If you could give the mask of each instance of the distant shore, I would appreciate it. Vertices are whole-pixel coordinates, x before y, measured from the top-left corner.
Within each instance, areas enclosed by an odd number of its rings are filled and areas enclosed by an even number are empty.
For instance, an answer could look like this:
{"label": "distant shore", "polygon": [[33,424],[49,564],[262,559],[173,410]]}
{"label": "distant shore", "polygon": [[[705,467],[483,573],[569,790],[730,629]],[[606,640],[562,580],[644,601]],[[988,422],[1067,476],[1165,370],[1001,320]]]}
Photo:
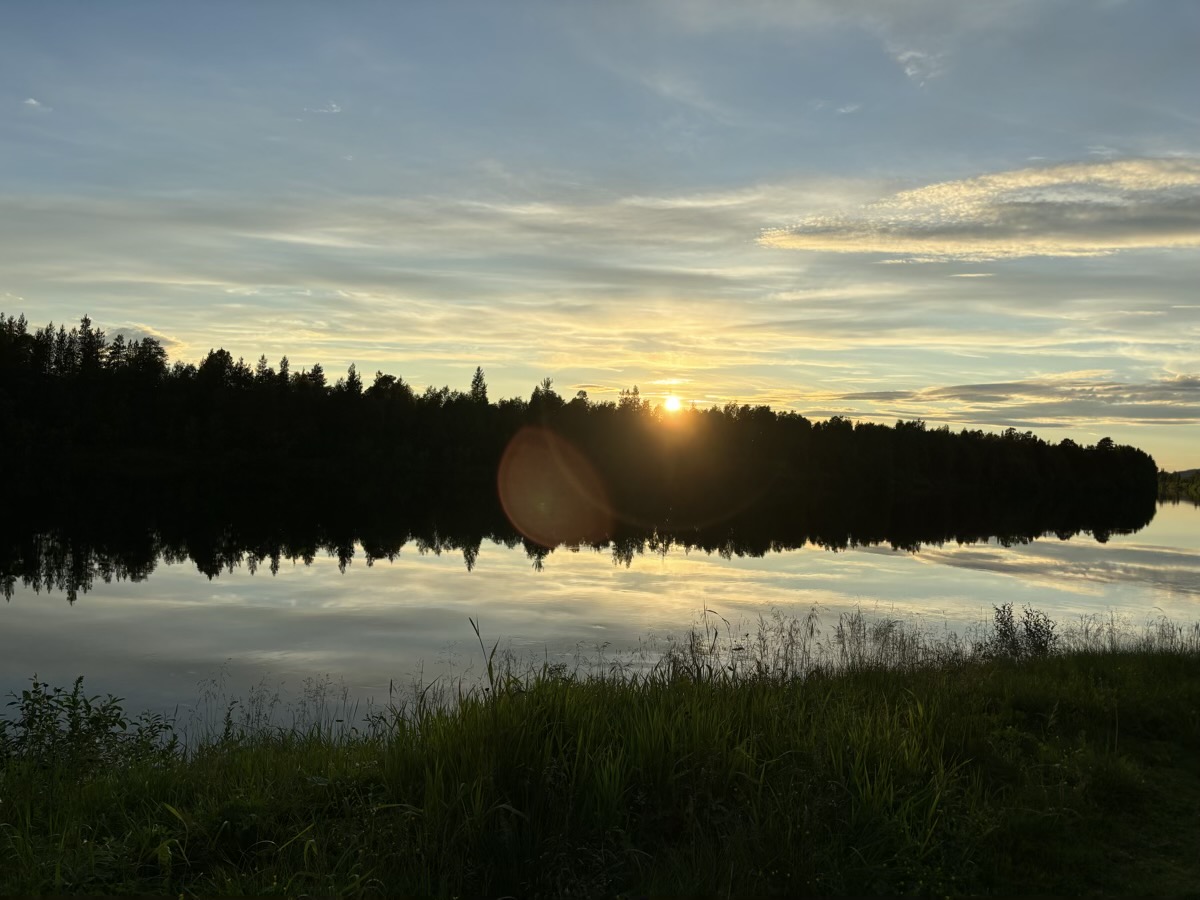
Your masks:
{"label": "distant shore", "polygon": [[1175,472],[1160,472],[1158,478],[1158,499],[1173,501],[1186,500],[1196,503],[1200,503],[1200,469],[1191,469]]}

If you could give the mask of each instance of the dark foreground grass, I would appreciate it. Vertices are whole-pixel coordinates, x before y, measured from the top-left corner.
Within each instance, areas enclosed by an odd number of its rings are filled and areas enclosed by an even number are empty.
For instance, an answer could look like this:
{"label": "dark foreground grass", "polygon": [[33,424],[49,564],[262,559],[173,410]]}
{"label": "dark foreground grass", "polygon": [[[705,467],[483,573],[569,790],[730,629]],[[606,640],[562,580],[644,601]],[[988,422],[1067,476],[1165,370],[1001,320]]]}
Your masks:
{"label": "dark foreground grass", "polygon": [[0,794],[0,894],[90,893],[509,896],[909,894],[1187,894],[1200,883],[1200,632],[1164,626],[1137,639],[1077,633],[1068,647],[1036,613],[1016,622],[1001,610],[993,631],[974,643],[916,637],[895,623],[844,617],[817,658],[814,622],[778,620],[755,638],[699,632],[647,674],[574,675],[548,667],[521,677],[489,667],[489,686],[444,705],[424,698],[380,716],[364,732],[228,727],[192,750],[164,744],[171,732],[161,720],[126,721],[117,706],[36,686],[21,699],[4,731]]}

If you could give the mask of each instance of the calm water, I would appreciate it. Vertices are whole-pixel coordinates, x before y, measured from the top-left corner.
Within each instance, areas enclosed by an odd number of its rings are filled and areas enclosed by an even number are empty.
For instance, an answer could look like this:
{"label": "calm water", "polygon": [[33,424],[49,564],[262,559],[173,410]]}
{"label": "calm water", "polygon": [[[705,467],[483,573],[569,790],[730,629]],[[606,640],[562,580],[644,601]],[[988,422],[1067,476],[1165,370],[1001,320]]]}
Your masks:
{"label": "calm water", "polygon": [[1200,507],[1162,504],[1149,527],[1099,543],[1084,534],[1065,542],[1052,537],[1009,547],[988,543],[924,548],[916,554],[881,547],[834,552],[814,547],[753,558],[680,551],[636,556],[628,567],[614,562],[611,552],[554,550],[537,572],[523,550],[485,542],[471,572],[460,553],[424,553],[407,546],[395,561],[366,565],[360,552],[343,573],[333,557],[318,557],[311,565],[284,563],[278,574],[240,567],[210,580],[191,563],[160,564],[146,581],[98,583],[72,605],[62,594],[21,588],[0,609],[0,694],[19,688],[31,675],[64,686],[83,673],[90,691],[123,695],[132,707],[167,709],[196,702],[201,684],[222,672],[234,694],[260,682],[297,692],[305,678],[331,676],[359,699],[387,697],[389,682],[479,673],[480,652],[467,618],[479,620],[486,639],[523,654],[565,662],[603,650],[613,657],[688,629],[707,607],[736,626],[752,627],[759,614],[779,609],[801,613],[818,604],[827,624],[848,608],[959,631],[990,619],[992,604],[1034,605],[1064,624],[1088,614],[1117,614],[1136,626],[1162,615],[1182,623],[1200,620]]}

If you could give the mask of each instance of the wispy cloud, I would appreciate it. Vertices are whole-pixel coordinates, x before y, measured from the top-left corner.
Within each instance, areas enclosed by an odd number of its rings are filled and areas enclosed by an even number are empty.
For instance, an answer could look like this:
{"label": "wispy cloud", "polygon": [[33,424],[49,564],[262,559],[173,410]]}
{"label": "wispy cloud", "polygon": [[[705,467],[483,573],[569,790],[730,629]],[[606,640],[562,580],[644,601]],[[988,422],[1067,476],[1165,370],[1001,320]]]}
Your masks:
{"label": "wispy cloud", "polygon": [[150,338],[156,341],[174,356],[186,348],[186,344],[177,338],[147,324],[134,322],[106,326],[102,323],[97,323],[107,331],[110,338],[114,337],[118,334],[123,335],[128,341],[139,340]]}
{"label": "wispy cloud", "polygon": [[22,105],[29,109],[50,112],[53,108],[46,105],[35,98],[30,97],[22,101]]}
{"label": "wispy cloud", "polygon": [[932,53],[914,49],[892,49],[892,56],[908,78],[923,86],[929,81],[943,74],[945,70],[943,55],[936,53]]}
{"label": "wispy cloud", "polygon": [[337,102],[330,102],[318,107],[304,107],[304,111],[309,113],[324,114],[338,114],[342,112],[342,108]]}
{"label": "wispy cloud", "polygon": [[863,24],[890,34],[943,32],[950,33],[991,30],[1005,25],[1012,27],[1040,5],[1034,0],[997,0],[984,4],[961,3],[956,0],[890,0],[886,3],[864,0],[749,0],[731,4],[723,0],[658,0],[654,5],[666,11],[679,21],[695,29],[708,31],[726,29],[733,25],[777,28],[806,29],[827,24],[842,25],[846,23]]}
{"label": "wispy cloud", "polygon": [[854,27],[872,34],[909,79],[922,86],[948,72],[950,51],[971,35],[986,34],[992,36],[1020,30],[1044,12],[1044,5],[1032,0],[990,0],[986,3],[965,3],[954,0],[891,0],[885,3],[868,0],[749,0],[733,3],[723,0],[658,0],[656,5],[686,27],[705,32],[726,31],[731,28],[768,29],[810,34],[814,29]]}
{"label": "wispy cloud", "polygon": [[[507,195],[242,198],[226,194],[8,195],[2,200],[13,215],[0,221],[0,268],[10,289],[35,298],[23,308],[42,320],[48,296],[70,318],[85,310],[105,323],[151,322],[172,338],[172,358],[192,360],[217,345],[248,358],[289,356],[296,367],[321,362],[332,372],[354,361],[362,371],[391,370],[412,383],[465,386],[476,363],[484,365],[496,395],[525,394],[545,374],[604,398],[625,387],[679,378],[697,404],[771,401],[817,417],[826,412],[887,420],[902,417],[997,426],[1035,422],[1056,426],[1089,421],[1192,422],[1198,415],[1192,386],[1153,381],[1160,372],[1194,372],[1196,319],[1188,301],[1191,280],[1182,261],[1155,259],[1152,281],[1074,274],[1069,286],[1031,281],[1011,266],[999,277],[946,278],[946,274],[985,275],[974,266],[847,266],[844,260],[769,252],[755,242],[758,225],[801,206],[831,209],[862,193],[862,185],[822,181],[691,192],[626,194],[520,186]],[[1013,369],[987,359],[1021,359],[1019,372],[1068,365],[1106,370],[1051,387],[1001,380]],[[945,387],[970,357],[962,391]],[[1157,384],[1160,396],[1121,387]],[[74,304],[84,290],[91,299],[83,311]]]}
{"label": "wispy cloud", "polygon": [[1200,594],[1200,565],[1195,554],[1161,547],[1119,545],[1077,544],[1070,546],[1037,542],[1020,548],[982,545],[950,549],[931,547],[924,549],[920,555],[922,561],[1016,576],[1055,589],[1105,597],[1100,585],[1126,583],[1153,584],[1165,592],[1182,595],[1189,599]]}
{"label": "wispy cloud", "polygon": [[1131,249],[1200,247],[1200,159],[1132,159],[1100,163],[1079,163],[997,173],[905,191],[869,205],[852,215],[806,218],[790,227],[765,231],[760,242],[771,247],[843,253],[913,254],[925,258],[983,260],[1037,256],[1091,256]]}
{"label": "wispy cloud", "polygon": [[677,73],[659,71],[643,75],[639,79],[644,85],[663,98],[683,105],[707,114],[722,121],[732,118],[730,111],[707,95],[693,80]]}
{"label": "wispy cloud", "polygon": [[1200,373],[1181,374],[1137,383],[1113,381],[1091,373],[1067,373],[1019,381],[934,387],[908,391],[866,391],[843,394],[836,399],[844,401],[867,401],[895,409],[905,406],[937,410],[940,416],[966,422],[992,425],[1031,424],[1046,426],[1087,423],[1200,423]]}

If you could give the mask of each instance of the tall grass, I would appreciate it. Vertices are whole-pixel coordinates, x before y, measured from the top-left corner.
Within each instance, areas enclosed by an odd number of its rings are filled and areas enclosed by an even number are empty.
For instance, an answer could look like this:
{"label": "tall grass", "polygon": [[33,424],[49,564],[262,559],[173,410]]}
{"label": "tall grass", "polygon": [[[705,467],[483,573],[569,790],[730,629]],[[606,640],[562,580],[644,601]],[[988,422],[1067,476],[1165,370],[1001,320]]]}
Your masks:
{"label": "tall grass", "polygon": [[1161,615],[1139,626],[1112,611],[1107,615],[1086,614],[1062,628],[1043,612],[1026,606],[1017,614],[1010,603],[993,608],[993,619],[985,626],[970,628],[963,636],[951,631],[937,631],[894,617],[869,617],[861,608],[840,614],[830,628],[823,627],[820,608],[814,607],[803,617],[777,611],[759,617],[751,630],[743,630],[707,608],[683,638],[670,641],[654,666],[674,675],[683,674],[695,677],[794,679],[871,669],[904,672],[931,667],[960,666],[972,662],[1003,659],[1016,660],[1043,656],[1106,653],[1200,654],[1200,622],[1182,626]]}
{"label": "tall grass", "polygon": [[[0,733],[0,892],[498,896],[741,895],[874,893],[1179,892],[1197,884],[1195,800],[1200,799],[1200,627],[1159,622],[1138,631],[1110,618],[1062,629],[1039,613],[1000,607],[991,626],[965,637],[931,634],[899,621],[849,613],[824,630],[818,617],[765,616],[751,632],[709,614],[650,666],[580,672],[552,666],[522,667],[479,636],[487,681],[478,687],[432,688],[398,697],[359,725],[319,716],[281,728],[266,711],[271,695],[213,718],[202,740],[171,743],[172,730],[121,718],[73,728],[65,692],[24,695]],[[76,749],[47,756],[34,752],[30,729]],[[114,707],[92,697],[82,719]],[[97,741],[109,750],[99,755],[83,752]]]}

